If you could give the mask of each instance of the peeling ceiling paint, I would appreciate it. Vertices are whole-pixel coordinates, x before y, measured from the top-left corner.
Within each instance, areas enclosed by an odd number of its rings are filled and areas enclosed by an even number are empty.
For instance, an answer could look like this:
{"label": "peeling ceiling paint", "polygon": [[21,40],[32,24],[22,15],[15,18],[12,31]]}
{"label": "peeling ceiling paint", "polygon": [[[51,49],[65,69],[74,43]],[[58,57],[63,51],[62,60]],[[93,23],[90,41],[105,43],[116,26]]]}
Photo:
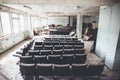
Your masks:
{"label": "peeling ceiling paint", "polygon": [[91,15],[98,15],[99,13],[100,6],[110,6],[117,2],[118,1],[120,0],[1,0],[0,3],[7,6],[17,9],[22,10],[26,12],[37,14],[42,15],[52,16],[53,15],[59,16],[64,15],[68,16],[71,15],[78,15],[76,14],[86,15],[90,14]]}

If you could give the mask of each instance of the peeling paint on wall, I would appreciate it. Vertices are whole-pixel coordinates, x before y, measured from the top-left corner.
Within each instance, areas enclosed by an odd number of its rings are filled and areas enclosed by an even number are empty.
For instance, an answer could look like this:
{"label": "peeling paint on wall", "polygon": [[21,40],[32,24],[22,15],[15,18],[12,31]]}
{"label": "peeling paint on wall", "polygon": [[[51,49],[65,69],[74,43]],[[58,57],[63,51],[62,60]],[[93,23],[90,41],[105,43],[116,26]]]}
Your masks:
{"label": "peeling paint on wall", "polygon": [[22,41],[28,38],[29,38],[29,34],[28,31],[24,31],[26,32],[15,33],[17,34],[12,34],[8,36],[4,37],[0,39],[0,53],[1,53],[10,48]]}

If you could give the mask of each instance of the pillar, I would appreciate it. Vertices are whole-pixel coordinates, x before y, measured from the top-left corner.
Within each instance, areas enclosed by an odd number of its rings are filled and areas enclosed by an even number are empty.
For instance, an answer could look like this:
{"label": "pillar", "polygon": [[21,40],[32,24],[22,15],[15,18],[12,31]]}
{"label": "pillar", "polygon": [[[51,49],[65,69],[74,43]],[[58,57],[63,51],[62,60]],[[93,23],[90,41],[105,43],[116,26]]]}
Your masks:
{"label": "pillar", "polygon": [[79,13],[77,16],[77,26],[76,26],[77,38],[82,38],[82,27],[83,19],[83,15],[82,17]]}

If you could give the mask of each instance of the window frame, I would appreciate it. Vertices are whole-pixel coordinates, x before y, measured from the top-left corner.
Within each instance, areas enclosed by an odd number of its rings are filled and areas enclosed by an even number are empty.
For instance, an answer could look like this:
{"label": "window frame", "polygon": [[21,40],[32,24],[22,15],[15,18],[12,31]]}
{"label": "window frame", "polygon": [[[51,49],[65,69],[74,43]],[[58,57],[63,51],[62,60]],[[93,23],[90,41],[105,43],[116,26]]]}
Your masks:
{"label": "window frame", "polygon": [[[11,20],[11,16],[10,11],[4,10],[0,10],[0,22],[2,35],[0,37],[2,37],[12,34],[13,30],[12,32]],[[8,34],[4,34],[3,26],[2,23],[3,25],[1,15],[2,12],[8,13],[9,15],[10,28],[11,33]]]}
{"label": "window frame", "polygon": [[[13,33],[17,33],[20,32],[20,20],[19,13],[13,12],[11,12],[11,20]],[[15,32],[15,29],[13,25],[13,20],[18,20],[18,32]],[[13,17],[12,14],[17,14],[18,17]]]}

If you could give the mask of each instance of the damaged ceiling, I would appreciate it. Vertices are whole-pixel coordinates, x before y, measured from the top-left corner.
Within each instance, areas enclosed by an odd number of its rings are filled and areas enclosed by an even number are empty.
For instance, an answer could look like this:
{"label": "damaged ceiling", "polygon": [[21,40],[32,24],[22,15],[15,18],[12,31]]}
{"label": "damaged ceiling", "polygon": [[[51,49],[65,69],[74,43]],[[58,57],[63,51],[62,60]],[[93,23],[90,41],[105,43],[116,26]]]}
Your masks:
{"label": "damaged ceiling", "polygon": [[100,6],[110,6],[117,2],[118,1],[120,0],[0,0],[0,3],[7,6],[17,9],[27,12],[35,14],[50,16],[67,16],[80,14],[83,15],[98,15],[99,13]]}

